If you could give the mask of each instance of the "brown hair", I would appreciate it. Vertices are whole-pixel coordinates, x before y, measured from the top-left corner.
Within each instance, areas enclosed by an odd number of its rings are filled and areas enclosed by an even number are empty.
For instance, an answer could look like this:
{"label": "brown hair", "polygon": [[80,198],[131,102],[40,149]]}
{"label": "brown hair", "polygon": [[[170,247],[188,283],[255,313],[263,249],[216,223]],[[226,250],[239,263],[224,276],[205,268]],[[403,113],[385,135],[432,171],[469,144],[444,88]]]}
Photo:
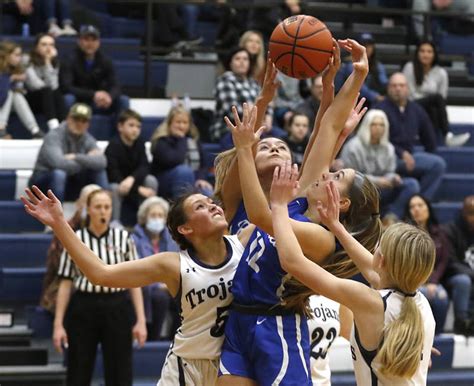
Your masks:
{"label": "brown hair", "polygon": [[118,123],[121,124],[125,123],[127,120],[131,119],[135,119],[141,123],[142,123],[142,118],[140,114],[134,110],[130,109],[124,109],[120,114],[118,118]]}
{"label": "brown hair", "polygon": [[192,119],[191,113],[182,106],[177,106],[171,108],[166,118],[155,130],[151,138],[152,146],[153,147],[159,138],[170,135],[170,127],[172,122],[176,115],[180,114],[184,114],[188,117],[189,121],[189,131],[188,135],[197,141],[199,138],[199,132]]}
{"label": "brown hair", "polygon": [[[38,66],[42,66],[46,63],[44,57],[39,54],[37,50],[38,46],[40,42],[44,37],[48,37],[52,38],[54,42],[56,42],[55,37],[48,33],[39,33],[35,38],[35,40],[32,48],[30,52],[30,61],[33,65]],[[53,67],[57,67],[59,63],[57,57],[55,57],[51,62],[51,63]]]}
{"label": "brown hair", "polygon": [[[365,176],[356,170],[353,182],[350,187],[347,196],[351,201],[351,205],[346,213],[341,213],[340,218],[341,222],[347,230],[358,241],[368,250],[373,254],[374,253],[382,233],[382,226],[379,213],[379,194],[377,189],[373,183]],[[288,280],[288,289],[285,293],[284,298],[286,307],[292,309],[301,314],[309,315],[308,299],[314,292],[295,279]],[[329,256],[322,265],[327,271],[338,277],[344,278],[348,278],[360,272],[345,250],[340,250]]]}
{"label": "brown hair", "polygon": [[193,191],[189,191],[177,197],[172,203],[170,209],[168,213],[167,222],[167,226],[169,231],[171,235],[174,240],[182,250],[194,250],[192,243],[183,235],[178,231],[179,226],[185,224],[188,220],[185,212],[184,205],[186,200],[197,192]]}
{"label": "brown hair", "polygon": [[20,74],[24,72],[23,64],[22,66],[21,62],[18,66],[13,67],[9,64],[8,59],[11,54],[19,47],[21,50],[21,46],[13,42],[9,41],[2,41],[0,44],[0,73],[16,74]]}

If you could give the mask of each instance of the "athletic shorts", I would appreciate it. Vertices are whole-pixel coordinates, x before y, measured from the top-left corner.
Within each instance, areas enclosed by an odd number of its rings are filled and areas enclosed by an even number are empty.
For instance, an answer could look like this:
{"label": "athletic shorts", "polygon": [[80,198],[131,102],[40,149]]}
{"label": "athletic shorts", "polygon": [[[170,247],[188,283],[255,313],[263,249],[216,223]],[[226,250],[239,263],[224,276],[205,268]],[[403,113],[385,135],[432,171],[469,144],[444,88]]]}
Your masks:
{"label": "athletic shorts", "polygon": [[281,316],[261,316],[244,314],[231,310],[225,331],[226,336],[223,347],[219,367],[219,375],[232,375],[245,377],[254,380],[261,386],[273,385],[290,386],[312,386],[309,362],[309,334],[306,319],[296,314]]}
{"label": "athletic shorts", "polygon": [[213,386],[217,383],[218,368],[219,360],[199,359],[187,359],[179,357],[170,351],[167,356],[165,363],[162,369],[161,377],[156,386]]}

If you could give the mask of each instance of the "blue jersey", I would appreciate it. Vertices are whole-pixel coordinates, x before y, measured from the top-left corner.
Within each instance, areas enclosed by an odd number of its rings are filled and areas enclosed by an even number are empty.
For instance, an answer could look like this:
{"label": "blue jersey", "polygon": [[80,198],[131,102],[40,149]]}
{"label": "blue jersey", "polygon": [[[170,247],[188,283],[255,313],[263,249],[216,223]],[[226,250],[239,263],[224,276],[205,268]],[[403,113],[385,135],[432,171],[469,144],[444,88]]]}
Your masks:
{"label": "blue jersey", "polygon": [[[252,234],[248,242],[238,266],[233,283],[232,293],[236,302],[244,305],[261,304],[274,305],[280,303],[285,289],[285,282],[291,277],[281,267],[275,243],[275,239],[257,227]],[[307,201],[303,198],[299,198],[290,202],[288,206],[290,217],[299,221],[310,222],[303,214],[307,208]],[[248,225],[248,221],[244,206],[240,205],[237,213],[231,223],[231,232],[236,232]]]}

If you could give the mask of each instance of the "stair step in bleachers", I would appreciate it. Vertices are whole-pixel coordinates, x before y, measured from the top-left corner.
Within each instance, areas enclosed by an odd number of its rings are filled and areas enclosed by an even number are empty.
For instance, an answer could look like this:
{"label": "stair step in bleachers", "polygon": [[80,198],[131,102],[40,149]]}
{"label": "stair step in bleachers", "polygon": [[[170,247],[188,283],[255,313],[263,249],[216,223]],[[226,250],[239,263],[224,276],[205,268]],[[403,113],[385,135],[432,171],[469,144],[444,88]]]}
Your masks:
{"label": "stair step in bleachers", "polygon": [[2,216],[2,221],[0,221],[0,233],[17,232],[38,232],[44,230],[44,225],[43,225],[25,212],[23,203],[20,201],[0,201],[0,212]]}
{"label": "stair step in bleachers", "polygon": [[474,174],[474,148],[472,147],[453,148],[443,147],[439,147],[436,153],[442,157],[446,161],[447,167],[447,173],[467,173]]}
{"label": "stair step in bleachers", "polygon": [[0,249],[2,252],[0,255],[1,262],[0,267],[43,267],[48,249],[52,239],[52,234],[0,234]]}
{"label": "stair step in bleachers", "polygon": [[66,368],[61,364],[49,364],[44,366],[4,366],[0,367],[0,384],[3,386],[64,386],[66,377]]}
{"label": "stair step in bleachers", "polygon": [[13,301],[21,303],[37,303],[42,289],[43,280],[46,269],[43,267],[39,268],[0,268],[0,300],[8,302]]}
{"label": "stair step in bleachers", "polygon": [[12,170],[0,170],[0,200],[10,200],[14,199],[15,195],[16,179],[16,172]]}
{"label": "stair step in bleachers", "polygon": [[47,350],[43,348],[25,347],[0,347],[0,372],[1,370],[1,366],[34,366],[47,365],[48,361],[48,354]]}
{"label": "stair step in bleachers", "polygon": [[473,147],[474,145],[474,110],[472,113],[472,119],[471,124],[452,124],[451,123],[450,128],[453,133],[461,133],[468,132],[471,134],[470,138],[467,143],[466,143],[464,148],[469,147]]}
{"label": "stair step in bleachers", "polygon": [[467,196],[474,193],[474,175],[470,174],[462,174],[446,174],[443,178],[442,182],[436,194],[436,199],[440,201],[461,201]]}
{"label": "stair step in bleachers", "polygon": [[30,346],[30,340],[34,331],[25,325],[15,325],[7,328],[0,328],[0,347],[25,346]]}
{"label": "stair step in bleachers", "polygon": [[462,206],[462,202],[438,202],[432,204],[432,206],[440,223],[446,223],[455,220],[459,214],[461,210]]}

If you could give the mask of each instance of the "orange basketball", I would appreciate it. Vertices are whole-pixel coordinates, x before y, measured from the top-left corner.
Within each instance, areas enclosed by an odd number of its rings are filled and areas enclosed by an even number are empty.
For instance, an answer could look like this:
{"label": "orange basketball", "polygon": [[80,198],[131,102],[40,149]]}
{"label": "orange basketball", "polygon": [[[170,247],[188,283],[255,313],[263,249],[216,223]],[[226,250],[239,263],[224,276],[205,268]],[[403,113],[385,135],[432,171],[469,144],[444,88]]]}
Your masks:
{"label": "orange basketball", "polygon": [[327,65],[332,54],[332,49],[333,45],[331,33],[323,22],[314,17],[305,15],[295,15],[287,18],[278,24],[270,37],[269,48],[270,57],[278,69],[283,73],[288,76],[299,79],[303,79],[313,77],[324,70]]}

